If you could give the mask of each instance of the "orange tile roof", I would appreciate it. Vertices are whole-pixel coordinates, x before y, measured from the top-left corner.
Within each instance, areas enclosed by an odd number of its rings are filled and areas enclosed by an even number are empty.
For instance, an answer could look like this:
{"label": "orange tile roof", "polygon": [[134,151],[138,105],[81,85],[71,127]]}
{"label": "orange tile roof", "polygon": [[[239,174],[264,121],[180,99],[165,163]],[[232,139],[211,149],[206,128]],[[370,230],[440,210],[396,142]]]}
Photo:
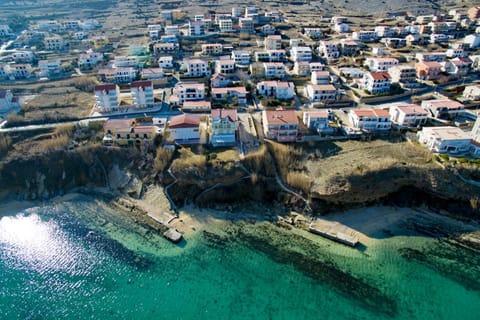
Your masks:
{"label": "orange tile roof", "polygon": [[295,111],[293,110],[266,110],[265,113],[266,117],[265,117],[268,124],[298,124],[298,119]]}
{"label": "orange tile roof", "polygon": [[172,128],[179,128],[194,127],[198,127],[200,123],[200,118],[198,115],[188,114],[180,114],[182,115],[175,116],[170,119],[169,123],[169,127]]}

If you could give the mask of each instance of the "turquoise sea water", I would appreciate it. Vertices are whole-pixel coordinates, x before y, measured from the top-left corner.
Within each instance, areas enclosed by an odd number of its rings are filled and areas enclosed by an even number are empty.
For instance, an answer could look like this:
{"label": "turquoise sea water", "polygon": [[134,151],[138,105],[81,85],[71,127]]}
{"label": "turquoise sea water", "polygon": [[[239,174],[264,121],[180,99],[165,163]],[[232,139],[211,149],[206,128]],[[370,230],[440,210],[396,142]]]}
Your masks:
{"label": "turquoise sea water", "polygon": [[[385,298],[394,301],[391,312],[375,309],[375,302],[359,295],[349,294],[347,289],[356,290],[355,284],[346,285],[341,278],[331,282],[324,277],[317,278],[293,260],[299,257],[283,252],[282,257],[240,240],[214,246],[198,231],[179,246],[173,245],[157,235],[137,225],[121,214],[112,211],[93,199],[83,197],[64,202],[49,202],[42,206],[7,214],[0,212],[0,319],[351,319],[480,319],[480,301],[478,261],[475,253],[447,246],[433,239],[416,236],[392,237],[380,240],[362,252],[322,239],[315,248],[324,259],[348,275],[379,291]],[[424,258],[409,259],[404,253],[406,248],[425,254]],[[212,226],[211,232],[218,231]]]}

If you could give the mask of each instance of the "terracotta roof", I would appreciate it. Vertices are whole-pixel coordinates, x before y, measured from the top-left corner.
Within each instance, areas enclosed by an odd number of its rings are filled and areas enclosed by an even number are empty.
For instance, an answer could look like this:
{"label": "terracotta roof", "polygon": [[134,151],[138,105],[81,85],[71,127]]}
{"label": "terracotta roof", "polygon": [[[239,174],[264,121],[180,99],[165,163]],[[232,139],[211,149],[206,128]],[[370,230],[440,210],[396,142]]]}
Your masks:
{"label": "terracotta roof", "polygon": [[417,114],[428,115],[428,112],[416,104],[408,104],[406,105],[401,105],[397,106],[397,108],[406,114]]}
{"label": "terracotta roof", "polygon": [[234,109],[225,109],[221,108],[223,109],[212,109],[211,112],[211,117],[212,119],[217,118],[227,118],[232,122],[236,121],[237,119],[237,111]]}
{"label": "terracotta roof", "polygon": [[233,87],[215,88],[211,88],[211,90],[212,94],[225,93],[225,94],[229,92],[234,92],[246,94],[247,92],[245,87],[241,86],[237,87]]}
{"label": "terracotta roof", "polygon": [[388,110],[380,109],[355,109],[351,111],[359,117],[390,117]]}
{"label": "terracotta roof", "polygon": [[307,114],[312,118],[328,118],[328,112],[323,110],[321,111],[316,111],[304,112]]}
{"label": "terracotta roof", "polygon": [[136,126],[133,128],[133,132],[138,133],[150,133],[154,131],[155,127],[153,126]]}
{"label": "terracotta roof", "polygon": [[106,129],[110,129],[115,131],[122,130],[129,130],[132,124],[133,119],[110,119],[105,122],[104,127]]}
{"label": "terracotta roof", "polygon": [[373,109],[374,114],[378,117],[390,117],[389,111],[384,109]]}
{"label": "terracotta roof", "polygon": [[131,87],[134,88],[138,88],[143,87],[141,88],[150,87],[152,86],[152,82],[150,81],[134,81],[136,82],[132,82]]}
{"label": "terracotta roof", "polygon": [[298,119],[296,114],[294,110],[266,110],[264,112],[266,116],[266,121],[270,124],[298,124]]}
{"label": "terracotta roof", "polygon": [[181,128],[194,127],[198,127],[200,123],[200,118],[198,115],[188,114],[180,114],[182,115],[175,116],[170,119],[169,123],[169,127],[172,128]]}
{"label": "terracotta roof", "polygon": [[459,102],[453,100],[447,99],[440,99],[438,100],[430,100],[424,101],[425,104],[429,104],[434,108],[445,107],[451,109],[463,108],[465,106]]}
{"label": "terracotta roof", "polygon": [[433,61],[425,61],[417,63],[416,62],[416,66],[418,65],[422,65],[428,68],[441,68],[441,64],[437,62]]}
{"label": "terracotta roof", "polygon": [[375,80],[381,81],[382,80],[389,80],[390,78],[390,74],[389,76],[388,72],[380,71],[382,72],[370,72],[371,77]]}
{"label": "terracotta roof", "polygon": [[103,85],[99,85],[95,86],[95,91],[109,91],[116,90],[117,86],[114,84],[105,84]]}

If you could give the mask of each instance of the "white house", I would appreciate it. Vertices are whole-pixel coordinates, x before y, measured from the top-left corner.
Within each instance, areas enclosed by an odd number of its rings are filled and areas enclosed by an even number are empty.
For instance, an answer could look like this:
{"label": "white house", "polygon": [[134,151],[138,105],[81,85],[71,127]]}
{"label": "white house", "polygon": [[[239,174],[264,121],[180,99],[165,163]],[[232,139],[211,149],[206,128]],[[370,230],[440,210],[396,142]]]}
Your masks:
{"label": "white house", "polygon": [[153,85],[151,81],[136,81],[131,84],[131,91],[133,103],[137,108],[143,108],[150,107],[154,105],[154,100]]}
{"label": "white house", "polygon": [[198,115],[188,114],[182,114],[173,117],[169,120],[167,129],[169,133],[169,139],[177,143],[182,144],[191,144],[198,143],[200,139],[200,118]]}
{"label": "white house", "polygon": [[389,110],[392,122],[397,124],[403,127],[417,127],[426,124],[428,117],[428,112],[416,104],[408,104],[402,105],[391,106]]}
{"label": "white house", "polygon": [[6,72],[11,80],[15,80],[22,79],[30,78],[32,75],[32,69],[30,64],[7,64],[6,68]]}
{"label": "white house", "polygon": [[321,40],[318,49],[318,53],[329,60],[334,60],[339,58],[340,54],[339,42],[331,40],[332,41],[327,41]]}
{"label": "white house", "polygon": [[480,34],[472,34],[465,36],[465,37],[463,41],[470,49],[474,49],[480,46]]}
{"label": "white house", "polygon": [[413,65],[397,65],[388,69],[388,74],[390,75],[392,83],[398,83],[404,87],[414,87],[417,83],[416,70]]}
{"label": "white house", "polygon": [[174,62],[173,56],[160,56],[157,61],[160,68],[165,69],[173,69],[174,65],[173,64],[173,60]]}
{"label": "white house", "polygon": [[45,49],[48,50],[63,50],[65,49],[67,44],[61,36],[57,35],[53,35],[51,36],[45,37],[44,41]]}
{"label": "white house", "polygon": [[470,134],[457,127],[448,127],[425,127],[419,132],[417,134],[419,142],[432,152],[456,154],[470,151],[471,145],[471,138]]}
{"label": "white house", "polygon": [[210,76],[211,72],[209,67],[209,63],[207,61],[200,59],[187,59],[183,61],[186,68],[185,76],[192,77],[201,77]]}
{"label": "white house", "polygon": [[206,44],[202,44],[201,47],[201,54],[204,55],[219,55],[223,53],[223,45],[219,43],[208,43]]}
{"label": "white house", "polygon": [[391,122],[390,115],[388,110],[378,109],[352,109],[349,113],[349,119],[351,123],[354,128],[361,129],[369,131],[385,131],[391,129]]}
{"label": "white house", "polygon": [[221,146],[231,146],[236,144],[237,120],[237,113],[235,109],[225,109],[215,109],[211,110],[210,129],[210,142],[214,147]]}
{"label": "white house", "polygon": [[242,66],[247,66],[250,64],[251,54],[249,51],[239,50],[233,50],[231,54],[231,58],[234,60],[237,65]]}
{"label": "white house", "polygon": [[435,118],[446,119],[454,118],[465,111],[464,105],[459,102],[453,100],[447,99],[435,99],[431,100],[422,100],[421,107],[430,112]]}
{"label": "white house", "polygon": [[267,50],[277,50],[281,49],[281,36],[279,35],[268,35],[264,40],[264,49]]}
{"label": "white house", "polygon": [[39,76],[42,77],[51,77],[60,74],[62,71],[60,59],[54,59],[52,60],[40,60],[38,64],[39,70],[40,68]]}
{"label": "white house", "polygon": [[232,19],[222,19],[218,21],[218,25],[220,30],[220,32],[233,32],[233,24]]}
{"label": "white house", "polygon": [[257,84],[257,90],[259,94],[265,97],[272,97],[278,99],[285,100],[292,99],[295,93],[294,88],[294,83],[285,81],[262,81]]}
{"label": "white house", "polygon": [[34,61],[35,57],[32,51],[16,51],[14,52],[13,52],[12,56],[16,63],[30,63]]}
{"label": "white house", "polygon": [[85,53],[80,54],[78,62],[78,66],[81,68],[86,69],[95,67],[98,63],[102,61],[104,57],[103,53],[100,53],[90,50]]}
{"label": "white house", "polygon": [[312,84],[308,84],[305,89],[307,98],[312,102],[332,102],[337,100],[339,94],[337,89],[333,85],[329,84],[317,84],[319,85]]}
{"label": "white house", "polygon": [[324,110],[317,111],[307,111],[303,113],[302,119],[304,124],[309,128],[314,130],[320,134],[325,133],[329,133],[333,132],[333,128],[329,124],[329,115],[328,111]]}
{"label": "white house", "polygon": [[113,67],[121,68],[132,67],[138,67],[140,63],[140,60],[138,56],[115,56],[114,59],[113,63]]}
{"label": "white house", "polygon": [[188,34],[190,36],[201,36],[205,35],[205,26],[203,22],[204,21],[189,21],[189,25]]}
{"label": "white house", "polygon": [[382,71],[378,72],[366,72],[363,77],[362,82],[362,87],[367,90],[373,95],[388,92],[390,91],[390,77],[388,73],[389,72]]}
{"label": "white house", "polygon": [[118,110],[119,102],[120,91],[118,86],[114,84],[105,84],[96,86],[94,90],[96,105],[100,112],[110,112]]}
{"label": "white house", "polygon": [[228,99],[228,97],[235,97],[238,105],[242,106],[246,105],[247,101],[247,92],[245,87],[243,86],[240,86],[236,87],[212,87],[211,90],[212,101],[215,100],[221,100]]}
{"label": "white house", "polygon": [[310,62],[312,59],[312,51],[310,47],[295,47],[291,48],[290,52],[291,54],[291,60],[295,62],[303,61]]}
{"label": "white house", "polygon": [[176,105],[174,104],[182,105],[186,101],[190,101],[203,100],[205,97],[205,85],[202,83],[190,83],[178,82],[175,86],[173,90],[173,94],[170,98],[170,103]]}
{"label": "white house", "polygon": [[367,58],[365,61],[365,66],[367,66],[368,67],[370,71],[386,71],[390,68],[396,65],[398,65],[399,61],[397,59],[393,58],[387,58],[389,57],[384,58],[380,58],[374,57],[376,58]]}
{"label": "white house", "polygon": [[210,79],[210,83],[212,88],[217,88],[226,87],[232,84],[233,83],[226,75],[219,73],[214,73]]}
{"label": "white house", "polygon": [[178,25],[166,25],[164,31],[165,35],[173,35],[178,36],[180,34],[179,27]]}
{"label": "white house", "polygon": [[215,61],[215,73],[227,74],[231,74],[235,72],[235,61],[231,59],[220,59]]}
{"label": "white house", "polygon": [[311,80],[312,84],[316,85],[325,84],[329,84],[330,82],[330,73],[327,71],[313,71],[311,74]]}
{"label": "white house", "polygon": [[264,74],[266,78],[282,78],[284,77],[286,72],[284,64],[279,62],[264,62],[263,65],[264,70]]}
{"label": "white house", "polygon": [[476,101],[480,101],[480,85],[473,85],[469,86],[466,86],[463,93],[463,97],[466,99]]}
{"label": "white house", "polygon": [[304,35],[314,40],[315,40],[321,37],[322,36],[322,32],[321,28],[311,27],[305,27],[307,28],[303,28],[303,31]]}

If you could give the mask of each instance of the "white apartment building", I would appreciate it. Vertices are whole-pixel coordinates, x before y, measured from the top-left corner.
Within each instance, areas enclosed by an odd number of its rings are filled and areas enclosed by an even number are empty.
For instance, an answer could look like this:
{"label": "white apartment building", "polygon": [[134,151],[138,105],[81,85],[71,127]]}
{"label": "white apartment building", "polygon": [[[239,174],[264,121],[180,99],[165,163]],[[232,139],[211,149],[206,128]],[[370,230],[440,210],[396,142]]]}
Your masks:
{"label": "white apartment building", "polygon": [[333,85],[329,84],[308,84],[305,89],[306,97],[312,102],[332,102],[337,100],[339,94],[337,89]]}
{"label": "white apartment building", "polygon": [[391,117],[391,121],[403,127],[409,127],[409,128],[421,126],[427,123],[428,116],[428,112],[416,104],[408,104],[404,105],[390,106],[389,113]]}
{"label": "white apartment building", "polygon": [[160,68],[165,69],[172,69],[174,66],[173,62],[174,62],[173,56],[160,56],[157,61]]}
{"label": "white apartment building", "polygon": [[215,71],[216,73],[227,74],[231,74],[235,72],[235,61],[231,59],[221,59],[215,61]]}
{"label": "white apartment building", "polygon": [[447,99],[434,99],[432,100],[422,100],[421,107],[428,111],[436,118],[444,119],[448,119],[453,118],[465,112],[465,106],[459,102],[453,100]]}
{"label": "white apartment building", "polygon": [[362,88],[368,90],[372,95],[388,92],[390,91],[390,87],[391,81],[390,77],[388,73],[384,71],[378,72],[366,72],[363,77],[362,82]]}
{"label": "white apartment building", "polygon": [[203,22],[204,21],[189,21],[189,25],[188,34],[190,36],[201,36],[205,35],[205,26]]}
{"label": "white apartment building", "polygon": [[62,37],[58,35],[54,35],[46,37],[45,37],[44,41],[45,49],[47,50],[51,50],[55,51],[59,50],[63,50],[65,49],[67,44],[66,43]]}
{"label": "white apartment building", "polygon": [[370,71],[386,71],[390,68],[396,65],[398,65],[399,61],[397,59],[393,58],[378,58],[374,57],[376,58],[367,58],[364,65],[368,67]]}
{"label": "white apartment building", "polygon": [[33,52],[29,51],[17,51],[13,52],[12,56],[16,63],[32,63],[35,58]]}
{"label": "white apartment building", "polygon": [[390,75],[392,84],[393,83],[398,83],[405,87],[409,87],[417,83],[416,76],[416,70],[414,66],[412,65],[397,65],[388,69],[388,74]]}
{"label": "white apartment building", "polygon": [[339,58],[340,54],[339,43],[336,41],[325,41],[321,40],[318,49],[318,53],[329,60],[334,60]]}
{"label": "white apartment building", "polygon": [[131,91],[133,103],[137,108],[143,108],[150,107],[154,105],[154,98],[153,85],[151,81],[136,81],[131,84]]}
{"label": "white apartment building", "polygon": [[220,32],[233,32],[233,24],[232,19],[222,19],[218,21],[218,25],[220,30]]}
{"label": "white apartment building", "polygon": [[452,127],[448,126],[446,127],[424,127],[421,131],[417,133],[418,141],[428,149],[433,152],[455,154],[466,152],[470,151],[472,138],[471,138],[470,134],[457,127]]}
{"label": "white apartment building", "polygon": [[247,18],[243,17],[245,18],[239,18],[239,23],[240,31],[243,32],[248,32],[250,33],[254,31],[254,22],[252,18]]}
{"label": "white apartment building", "polygon": [[361,129],[369,131],[383,131],[391,129],[391,121],[389,112],[387,110],[377,109],[352,109],[349,113],[349,118],[350,122],[354,128]]}
{"label": "white apartment building", "polygon": [[321,28],[310,27],[306,27],[305,29],[304,27],[304,35],[314,40],[315,40],[321,37],[322,36],[322,32]]}
{"label": "white apartment building", "polygon": [[190,83],[178,82],[175,86],[173,90],[173,95],[171,96],[170,103],[182,105],[186,101],[193,101],[204,100],[205,96],[205,85],[202,83]]}
{"label": "white apartment building", "polygon": [[100,112],[110,112],[118,110],[119,102],[119,96],[120,92],[118,86],[114,84],[106,84],[102,85],[95,86],[94,92],[95,96],[96,106]]}
{"label": "white apartment building", "polygon": [[140,60],[138,56],[115,56],[114,59],[113,63],[113,67],[119,68],[134,67],[138,67],[140,63]]}
{"label": "white apartment building", "polygon": [[210,70],[208,61],[207,61],[200,59],[187,59],[183,61],[186,68],[185,76],[192,77],[203,77],[210,76],[211,74],[211,70]]}
{"label": "white apartment building", "polygon": [[293,82],[281,81],[260,81],[256,86],[258,94],[264,97],[269,97],[278,99],[283,100],[288,100],[293,98],[295,93],[294,88],[295,87]]}
{"label": "white apartment building", "polygon": [[231,52],[231,58],[234,60],[237,65],[243,66],[247,66],[250,64],[251,58],[251,54],[249,51],[235,50]]}
{"label": "white apartment building", "polygon": [[263,64],[264,70],[264,74],[266,78],[281,78],[285,77],[286,71],[285,72],[285,67],[283,63],[275,62],[264,62]]}
{"label": "white apartment building", "polygon": [[291,60],[295,62],[302,61],[310,62],[312,59],[312,51],[310,47],[305,47],[307,46],[300,47],[299,46],[291,48],[290,54],[291,52]]}
{"label": "white apartment building", "polygon": [[264,49],[267,50],[280,50],[281,48],[281,36],[279,35],[268,35],[264,40]]}
{"label": "white apartment building", "polygon": [[309,128],[314,130],[320,134],[322,133],[333,132],[333,128],[329,127],[329,115],[328,111],[324,110],[320,110],[318,111],[308,111],[304,112],[302,118],[302,122]]}
{"label": "white apartment building", "polygon": [[54,59],[52,60],[41,60],[38,62],[38,66],[40,70],[39,73],[39,77],[51,77],[60,74],[62,71],[60,59]]}
{"label": "white apartment building", "polygon": [[80,54],[78,62],[78,66],[81,68],[91,68],[95,67],[98,63],[102,61],[104,57],[103,53],[100,53],[90,50],[85,53]]}
{"label": "white apartment building", "polygon": [[178,25],[166,25],[164,31],[166,36],[167,35],[171,35],[178,36],[180,34],[179,27]]}
{"label": "white apartment building", "polygon": [[325,84],[329,84],[330,82],[330,73],[327,71],[315,71],[311,72],[311,80],[312,84],[316,85]]}
{"label": "white apartment building", "polygon": [[201,47],[201,54],[204,55],[219,55],[223,53],[223,45],[219,43],[209,43],[207,44],[202,44]]}

